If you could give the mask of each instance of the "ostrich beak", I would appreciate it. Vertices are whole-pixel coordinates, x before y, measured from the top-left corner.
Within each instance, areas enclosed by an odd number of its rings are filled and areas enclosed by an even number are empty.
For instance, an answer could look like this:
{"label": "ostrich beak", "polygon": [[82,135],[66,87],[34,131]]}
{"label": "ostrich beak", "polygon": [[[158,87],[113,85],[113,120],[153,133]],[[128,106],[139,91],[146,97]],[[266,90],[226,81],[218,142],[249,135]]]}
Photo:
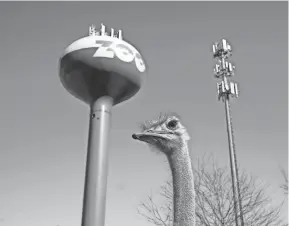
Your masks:
{"label": "ostrich beak", "polygon": [[134,134],[132,134],[132,138],[135,139],[139,139],[140,135],[141,134],[136,133]]}
{"label": "ostrich beak", "polygon": [[153,137],[160,138],[164,138],[163,134],[152,132],[144,132],[142,133],[136,133],[132,135],[132,138],[137,140],[144,141],[148,139],[146,138]]}

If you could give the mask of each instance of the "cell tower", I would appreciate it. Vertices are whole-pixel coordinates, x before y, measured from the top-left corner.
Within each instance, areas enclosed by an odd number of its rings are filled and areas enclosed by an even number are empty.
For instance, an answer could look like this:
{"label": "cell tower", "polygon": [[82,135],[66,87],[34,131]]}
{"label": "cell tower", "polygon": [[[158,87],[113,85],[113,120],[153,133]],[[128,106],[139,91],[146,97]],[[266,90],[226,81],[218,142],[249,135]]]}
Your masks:
{"label": "cell tower", "polygon": [[230,79],[234,74],[235,66],[227,60],[232,56],[232,49],[230,44],[223,38],[220,43],[213,44],[213,56],[217,61],[214,70],[214,74],[216,78],[221,80],[217,85],[218,95],[218,99],[223,101],[225,104],[225,108],[227,128],[229,147],[230,164],[232,181],[232,186],[234,202],[235,220],[236,226],[240,225],[239,224],[238,211],[240,214],[240,218],[241,226],[244,226],[243,212],[241,199],[240,192],[239,179],[237,162],[235,146],[233,133],[232,120],[230,112],[230,106],[229,101],[231,96],[236,98],[239,96],[238,85]]}
{"label": "cell tower", "polygon": [[146,67],[142,57],[137,49],[126,41],[123,40],[123,35],[120,29],[116,35],[112,27],[110,34],[105,30],[105,26],[101,23],[101,28],[98,32],[93,24],[89,29],[89,35],[74,42],[66,48],[63,55],[60,60],[59,74],[62,83],[69,93],[88,104],[90,109],[89,137],[88,141],[86,169],[83,203],[82,222],[82,226],[104,226],[105,222],[105,211],[107,180],[108,162],[108,143],[112,106],[128,100],[138,92],[142,86],[145,77]]}

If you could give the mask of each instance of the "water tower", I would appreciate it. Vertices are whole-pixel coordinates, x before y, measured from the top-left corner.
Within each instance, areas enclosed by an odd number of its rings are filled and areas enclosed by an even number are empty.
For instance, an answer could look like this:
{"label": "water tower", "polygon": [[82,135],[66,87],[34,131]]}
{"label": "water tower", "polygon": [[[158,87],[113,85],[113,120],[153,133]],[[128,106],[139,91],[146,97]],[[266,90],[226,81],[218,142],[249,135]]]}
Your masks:
{"label": "water tower", "polygon": [[67,91],[90,106],[90,114],[89,133],[86,168],[84,193],[82,219],[82,226],[104,226],[105,220],[105,208],[107,179],[108,161],[108,140],[112,108],[115,105],[127,100],[136,94],[140,89],[144,80],[146,68],[143,58],[136,48],[123,39],[122,31],[115,32],[112,27],[109,34],[102,23],[100,30],[96,30],[95,25],[89,26],[89,36],[78,39],[66,48],[63,55],[60,60],[59,72],[61,81]]}

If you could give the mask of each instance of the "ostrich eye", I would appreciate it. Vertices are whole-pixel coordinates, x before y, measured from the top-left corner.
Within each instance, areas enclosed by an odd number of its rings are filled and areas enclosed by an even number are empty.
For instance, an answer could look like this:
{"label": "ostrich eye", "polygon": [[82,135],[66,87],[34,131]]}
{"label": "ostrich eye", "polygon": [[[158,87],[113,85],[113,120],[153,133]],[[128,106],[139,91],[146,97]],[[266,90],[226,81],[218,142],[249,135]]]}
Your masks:
{"label": "ostrich eye", "polygon": [[178,122],[179,121],[173,120],[169,121],[167,124],[167,128],[170,129],[176,129]]}

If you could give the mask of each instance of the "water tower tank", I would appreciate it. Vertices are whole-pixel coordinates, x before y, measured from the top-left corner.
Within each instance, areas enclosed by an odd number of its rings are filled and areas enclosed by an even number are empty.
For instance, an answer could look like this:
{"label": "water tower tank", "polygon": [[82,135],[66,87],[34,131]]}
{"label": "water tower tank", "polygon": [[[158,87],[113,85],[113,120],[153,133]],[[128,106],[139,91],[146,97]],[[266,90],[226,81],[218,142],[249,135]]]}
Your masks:
{"label": "water tower tank", "polygon": [[108,96],[112,97],[114,101],[114,105],[124,101],[136,94],[140,89],[144,80],[146,68],[143,58],[137,49],[127,41],[123,40],[121,29],[116,33],[112,27],[110,34],[105,31],[105,27],[102,23],[100,31],[97,31],[93,25],[89,29],[89,36],[78,39],[66,48],[64,54],[60,60],[60,78],[63,85],[72,95],[85,102],[91,104],[99,98],[103,96]]}

